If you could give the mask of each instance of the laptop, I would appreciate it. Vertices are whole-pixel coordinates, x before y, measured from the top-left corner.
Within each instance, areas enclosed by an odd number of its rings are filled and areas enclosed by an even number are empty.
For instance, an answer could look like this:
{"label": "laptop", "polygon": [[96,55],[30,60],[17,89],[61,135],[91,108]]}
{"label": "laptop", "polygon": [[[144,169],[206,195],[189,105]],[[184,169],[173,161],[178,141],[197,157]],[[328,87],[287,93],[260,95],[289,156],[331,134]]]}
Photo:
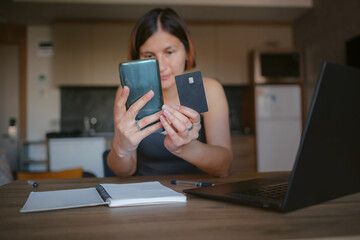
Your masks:
{"label": "laptop", "polygon": [[327,62],[323,63],[301,139],[293,168],[290,174],[280,174],[275,176],[222,184],[214,186],[183,190],[186,193],[213,199],[224,200],[286,212],[292,211],[333,199],[360,191],[360,69],[350,67]]}

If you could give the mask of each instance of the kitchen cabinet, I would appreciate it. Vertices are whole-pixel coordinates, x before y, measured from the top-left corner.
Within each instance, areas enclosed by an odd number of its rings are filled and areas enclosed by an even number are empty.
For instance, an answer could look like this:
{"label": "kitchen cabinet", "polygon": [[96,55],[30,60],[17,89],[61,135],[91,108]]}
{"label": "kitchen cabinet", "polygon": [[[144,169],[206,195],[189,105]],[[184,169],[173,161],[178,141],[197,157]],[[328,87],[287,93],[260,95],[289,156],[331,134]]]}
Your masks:
{"label": "kitchen cabinet", "polygon": [[[134,23],[111,22],[77,23],[58,22],[54,24],[54,71],[55,83],[60,86],[119,86],[119,81],[118,64],[127,60],[129,37]],[[283,24],[248,24],[224,23],[220,24],[210,23],[189,23],[189,28],[196,48],[197,66],[193,71],[202,71],[203,76],[215,78],[225,85],[249,85],[248,60],[249,53],[252,49],[272,45],[280,47],[289,48],[293,46],[291,25]]]}
{"label": "kitchen cabinet", "polygon": [[115,24],[107,23],[103,24],[79,23],[70,24],[66,23],[58,23],[54,25],[54,47],[55,51],[54,60],[54,70],[55,84],[62,86],[116,86],[120,84],[118,69],[119,63],[127,60],[128,40],[133,25],[127,24]]}
{"label": "kitchen cabinet", "polygon": [[196,68],[190,71],[201,71],[203,76],[214,78],[217,78],[216,70],[217,62],[216,54],[215,50],[216,46],[216,28],[211,25],[190,25],[189,27],[196,51]]}
{"label": "kitchen cabinet", "polygon": [[121,62],[127,61],[128,49],[129,37],[132,29],[132,25],[128,24],[97,24],[93,26],[93,72],[93,85],[103,85],[107,86],[111,85],[116,86],[120,84],[120,79],[119,74],[118,67]]}
{"label": "kitchen cabinet", "polygon": [[252,50],[259,47],[264,47],[270,44],[274,44],[278,47],[286,47],[290,48],[293,44],[292,39],[292,31],[290,27],[286,25],[260,25],[231,24],[227,25],[216,25],[216,48],[214,48],[217,63],[216,70],[216,77],[222,84],[229,85],[246,85],[250,84],[249,71],[249,55]]}
{"label": "kitchen cabinet", "polygon": [[93,76],[93,71],[92,64],[93,60],[92,55],[92,31],[93,27],[92,24],[55,24],[54,27],[54,71],[55,83],[58,85],[80,85],[92,82]]}

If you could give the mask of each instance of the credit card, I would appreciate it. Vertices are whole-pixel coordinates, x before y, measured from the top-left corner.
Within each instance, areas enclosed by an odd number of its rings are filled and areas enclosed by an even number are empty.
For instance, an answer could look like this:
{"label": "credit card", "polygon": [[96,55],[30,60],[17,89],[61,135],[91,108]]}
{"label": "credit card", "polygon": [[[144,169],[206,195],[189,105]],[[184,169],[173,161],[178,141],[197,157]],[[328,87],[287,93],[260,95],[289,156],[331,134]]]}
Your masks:
{"label": "credit card", "polygon": [[208,107],[204,88],[202,76],[200,71],[196,71],[198,72],[193,72],[175,76],[175,79],[178,93],[181,106],[185,106],[197,111],[199,113],[208,112]]}

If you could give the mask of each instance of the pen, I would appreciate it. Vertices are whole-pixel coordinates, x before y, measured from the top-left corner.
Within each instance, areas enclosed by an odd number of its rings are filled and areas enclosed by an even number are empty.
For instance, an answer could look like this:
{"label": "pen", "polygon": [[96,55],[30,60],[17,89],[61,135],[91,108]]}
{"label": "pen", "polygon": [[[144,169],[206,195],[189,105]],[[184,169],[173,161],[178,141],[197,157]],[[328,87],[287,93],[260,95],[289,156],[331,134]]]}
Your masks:
{"label": "pen", "polygon": [[171,180],[171,184],[177,185],[179,184],[183,184],[194,185],[200,187],[204,187],[212,186],[216,185],[211,183],[195,182],[187,181],[175,180]]}
{"label": "pen", "polygon": [[38,183],[34,182],[36,181],[28,180],[28,185],[35,187],[34,188],[38,187]]}

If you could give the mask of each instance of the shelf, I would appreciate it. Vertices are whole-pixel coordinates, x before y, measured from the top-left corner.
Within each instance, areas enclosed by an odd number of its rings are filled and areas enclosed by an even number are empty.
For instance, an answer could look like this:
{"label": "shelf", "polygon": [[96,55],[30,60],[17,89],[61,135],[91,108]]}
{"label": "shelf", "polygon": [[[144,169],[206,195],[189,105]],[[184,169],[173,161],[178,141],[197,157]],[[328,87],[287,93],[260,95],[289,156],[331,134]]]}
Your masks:
{"label": "shelf", "polygon": [[26,164],[47,164],[48,161],[46,160],[23,160],[23,162],[21,163]]}
{"label": "shelf", "polygon": [[20,154],[19,171],[26,172],[33,171],[37,169],[41,169],[41,171],[48,171],[49,167],[48,157],[47,150],[47,141],[45,140],[30,141],[28,140],[23,140],[21,141],[20,142]]}

